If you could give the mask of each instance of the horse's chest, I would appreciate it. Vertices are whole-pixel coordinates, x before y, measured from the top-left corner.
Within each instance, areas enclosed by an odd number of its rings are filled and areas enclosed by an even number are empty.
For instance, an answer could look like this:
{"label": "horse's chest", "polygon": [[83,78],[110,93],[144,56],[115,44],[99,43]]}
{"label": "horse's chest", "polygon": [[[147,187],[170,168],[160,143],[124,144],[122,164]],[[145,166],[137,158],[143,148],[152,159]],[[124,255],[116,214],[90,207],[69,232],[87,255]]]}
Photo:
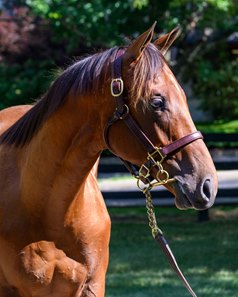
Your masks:
{"label": "horse's chest", "polygon": [[50,239],[57,243],[57,247],[61,249],[70,257],[82,263],[87,263],[87,266],[93,270],[98,266],[102,259],[108,251],[109,240],[110,236],[110,218],[100,192],[97,196],[91,196],[89,195],[85,197],[78,195],[70,205],[67,210],[64,216],[64,220],[55,228],[49,228],[48,235]]}
{"label": "horse's chest", "polygon": [[65,223],[66,237],[70,237],[75,243],[79,244],[82,249],[83,253],[87,258],[91,258],[93,254],[96,256],[102,254],[103,251],[108,248],[110,233],[110,219],[107,210],[97,205],[92,205],[94,206],[89,208],[84,206],[76,208],[73,208],[73,213],[69,212],[66,218]]}

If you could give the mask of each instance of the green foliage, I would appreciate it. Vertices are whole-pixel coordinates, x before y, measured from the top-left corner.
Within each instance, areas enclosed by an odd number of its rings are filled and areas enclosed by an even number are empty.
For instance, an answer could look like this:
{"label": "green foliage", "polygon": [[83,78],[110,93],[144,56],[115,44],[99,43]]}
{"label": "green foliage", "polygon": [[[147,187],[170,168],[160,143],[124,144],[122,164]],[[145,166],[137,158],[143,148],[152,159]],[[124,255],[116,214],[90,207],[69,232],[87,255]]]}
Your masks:
{"label": "green foliage", "polygon": [[[145,0],[118,0],[114,1],[104,0],[83,1],[73,0],[12,0],[18,6],[26,5],[29,9],[24,17],[29,23],[29,27],[37,28],[38,32],[29,30],[28,39],[22,35],[16,39],[26,41],[22,50],[28,50],[23,59],[17,59],[21,64],[21,71],[15,63],[11,70],[2,65],[0,71],[2,96],[1,107],[11,105],[16,102],[23,102],[27,98],[38,97],[44,87],[40,85],[45,81],[40,74],[48,71],[48,62],[51,58],[58,65],[62,66],[62,59],[91,51],[95,48],[104,48],[124,43],[124,38],[133,38],[146,29],[156,20],[158,21],[156,32],[166,32],[180,23],[183,32],[177,44],[179,48],[179,57],[177,61],[176,74],[180,73],[184,80],[192,82],[195,97],[200,97],[202,108],[210,110],[216,119],[222,118],[229,119],[235,118],[238,114],[237,99],[237,63],[234,58],[228,55],[228,50],[225,45],[226,39],[229,34],[237,30],[238,24],[238,9],[237,0]],[[27,87],[29,76],[25,59],[30,56],[30,68],[35,68],[33,80],[31,88]],[[188,42],[191,32],[195,34],[195,38],[192,42]],[[11,90],[9,94],[4,91]],[[46,58],[46,63],[41,59]],[[12,81],[14,86],[9,86]],[[23,31],[28,32],[27,28]]]}
{"label": "green foliage", "polygon": [[[187,32],[183,33],[184,38],[180,46],[180,58],[177,65],[177,71],[180,71],[184,80],[191,82],[195,97],[200,99],[202,109],[209,110],[215,120],[221,119],[226,120],[237,119],[238,115],[238,62],[234,55],[231,55],[231,50],[227,45],[227,37],[232,33],[237,31],[238,19],[238,7],[236,1],[232,0],[208,0],[180,1],[174,0],[170,1],[170,9],[171,17],[175,11],[180,21],[182,18],[182,24],[188,28]],[[195,35],[190,40],[189,46],[184,46],[184,41],[188,41],[188,37],[191,32]],[[187,16],[191,16],[190,21]],[[190,14],[188,12],[189,8]]]}
{"label": "green foliage", "polygon": [[0,65],[0,77],[5,79],[1,79],[0,84],[0,91],[1,95],[0,106],[0,110],[8,106],[19,105],[33,102],[33,100],[37,99],[47,88],[52,77],[47,69],[53,68],[53,62],[47,60],[39,63],[38,61],[28,60],[22,64],[14,64],[9,67],[9,65],[3,64]]}
{"label": "green foliage", "polygon": [[143,19],[143,8],[148,7],[148,0],[143,0],[125,1],[121,0],[115,1],[100,0],[88,1],[84,1],[68,0],[64,2],[60,0],[45,1],[37,0],[28,0],[26,2],[36,15],[43,17],[48,21],[54,33],[53,37],[53,41],[58,42],[67,41],[67,51],[69,52],[80,44],[84,44],[87,46],[112,46],[121,39],[120,34],[132,34],[140,28],[133,26],[135,15],[137,14],[137,25],[140,18]]}
{"label": "green foliage", "polygon": [[221,132],[228,133],[238,133],[238,120],[232,120],[232,121],[225,122],[227,121],[215,121],[212,123],[197,123],[196,125],[199,131],[201,131],[205,133],[223,133]]}
{"label": "green foliage", "polygon": [[213,65],[210,60],[201,60],[197,63],[196,73],[197,77],[197,81],[195,85],[195,92],[200,95],[201,99],[201,103],[204,110],[212,110],[213,114],[216,119],[237,119],[238,115],[238,60],[230,61],[225,61],[217,65]]}

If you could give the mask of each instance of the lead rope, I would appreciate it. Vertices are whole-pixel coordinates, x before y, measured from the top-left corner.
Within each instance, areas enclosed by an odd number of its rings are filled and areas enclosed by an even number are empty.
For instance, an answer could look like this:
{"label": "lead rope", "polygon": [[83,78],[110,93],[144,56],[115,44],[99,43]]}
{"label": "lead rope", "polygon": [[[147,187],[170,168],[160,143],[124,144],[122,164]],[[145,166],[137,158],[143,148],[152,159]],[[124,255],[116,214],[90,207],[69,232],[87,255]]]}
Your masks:
{"label": "lead rope", "polygon": [[158,227],[155,214],[154,209],[152,198],[150,191],[152,187],[153,186],[149,185],[142,190],[146,198],[146,206],[149,223],[152,233],[152,235],[156,242],[159,244],[168,260],[172,268],[178,276],[183,282],[185,286],[189,292],[193,297],[197,297],[197,296],[193,290],[184,276],[178,265],[176,260],[169,246],[167,241],[164,236],[162,230]]}

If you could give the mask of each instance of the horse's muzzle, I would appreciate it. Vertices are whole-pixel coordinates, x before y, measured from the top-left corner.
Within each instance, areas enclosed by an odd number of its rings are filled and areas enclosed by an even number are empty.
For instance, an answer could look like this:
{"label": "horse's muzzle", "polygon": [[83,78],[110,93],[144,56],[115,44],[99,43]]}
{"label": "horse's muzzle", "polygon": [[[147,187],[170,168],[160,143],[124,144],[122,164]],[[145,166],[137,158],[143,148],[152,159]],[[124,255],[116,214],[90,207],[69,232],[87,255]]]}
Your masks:
{"label": "horse's muzzle", "polygon": [[207,176],[193,188],[194,183],[190,178],[189,182],[180,177],[175,177],[176,182],[172,183],[171,186],[173,188],[173,192],[175,196],[175,202],[176,206],[180,209],[189,209],[191,208],[199,210],[204,210],[210,208],[214,203],[217,192],[212,176]]}

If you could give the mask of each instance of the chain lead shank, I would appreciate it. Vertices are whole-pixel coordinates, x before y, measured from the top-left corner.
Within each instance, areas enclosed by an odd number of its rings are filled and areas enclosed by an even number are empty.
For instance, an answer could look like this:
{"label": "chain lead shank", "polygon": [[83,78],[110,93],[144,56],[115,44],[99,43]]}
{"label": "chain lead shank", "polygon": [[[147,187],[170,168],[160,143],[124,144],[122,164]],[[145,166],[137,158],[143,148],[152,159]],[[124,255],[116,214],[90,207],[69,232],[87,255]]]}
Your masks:
{"label": "chain lead shank", "polygon": [[151,187],[147,186],[148,187],[144,188],[143,192],[146,198],[146,206],[149,223],[152,233],[152,235],[155,240],[160,246],[168,260],[172,268],[183,282],[189,292],[193,297],[197,297],[197,296],[191,287],[180,269],[172,252],[169,246],[167,241],[164,236],[162,230],[158,227],[155,214],[154,209],[152,198],[150,191]]}

